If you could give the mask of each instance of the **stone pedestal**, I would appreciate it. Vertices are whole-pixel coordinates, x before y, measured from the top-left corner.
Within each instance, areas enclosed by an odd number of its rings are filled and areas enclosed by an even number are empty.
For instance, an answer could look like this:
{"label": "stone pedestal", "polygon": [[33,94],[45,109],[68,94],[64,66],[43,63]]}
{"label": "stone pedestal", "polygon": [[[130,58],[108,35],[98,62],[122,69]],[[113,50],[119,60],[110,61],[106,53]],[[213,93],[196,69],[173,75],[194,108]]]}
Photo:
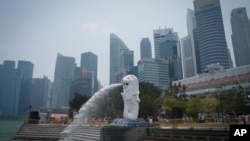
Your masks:
{"label": "stone pedestal", "polygon": [[116,126],[106,126],[101,129],[101,141],[137,141],[141,139],[147,135],[147,129],[149,127],[134,127]]}
{"label": "stone pedestal", "polygon": [[118,118],[114,120],[110,125],[111,126],[119,126],[134,127],[147,127],[148,125],[148,124],[145,120],[141,119],[132,120],[123,118]]}

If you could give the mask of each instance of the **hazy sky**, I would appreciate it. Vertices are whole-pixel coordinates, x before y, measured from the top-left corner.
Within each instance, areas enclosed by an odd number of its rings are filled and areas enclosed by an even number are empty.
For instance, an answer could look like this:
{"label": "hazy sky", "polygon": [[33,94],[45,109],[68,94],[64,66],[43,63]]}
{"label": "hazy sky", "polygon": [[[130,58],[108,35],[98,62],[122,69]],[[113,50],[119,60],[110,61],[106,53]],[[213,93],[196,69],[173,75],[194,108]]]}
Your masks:
{"label": "hazy sky", "polygon": [[[135,66],[140,57],[140,44],[141,38],[149,37],[152,45],[152,50],[154,55],[153,40],[153,30],[166,27],[172,28],[178,33],[180,38],[187,36],[186,16],[187,12],[187,8],[194,9],[193,4],[193,0],[0,0],[0,65],[5,60],[12,60],[16,61],[16,67],[18,60],[22,60],[31,61],[34,65],[34,69],[33,78],[42,78],[45,74],[52,82],[54,79],[54,72],[57,53],[67,56],[76,57],[77,66],[80,66],[80,57],[82,53],[91,51],[98,56],[98,77],[104,87],[109,84],[109,34],[114,33],[121,38],[130,49],[134,50],[135,58]],[[231,30],[230,15],[233,8],[243,7],[247,7],[248,16],[250,16],[250,0],[221,0],[221,4],[227,42],[233,57],[231,38]]]}

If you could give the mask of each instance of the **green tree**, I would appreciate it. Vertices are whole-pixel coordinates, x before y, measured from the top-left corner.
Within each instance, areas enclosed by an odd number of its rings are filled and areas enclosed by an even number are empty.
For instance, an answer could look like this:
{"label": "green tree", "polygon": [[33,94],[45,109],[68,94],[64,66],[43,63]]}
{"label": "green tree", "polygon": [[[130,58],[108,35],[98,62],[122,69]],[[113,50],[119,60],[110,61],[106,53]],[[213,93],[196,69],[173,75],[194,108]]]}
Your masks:
{"label": "green tree", "polygon": [[182,108],[185,112],[186,105],[187,107],[187,102],[182,100],[180,100],[176,98],[169,97],[165,97],[164,100],[162,107],[162,110],[166,112],[164,113],[166,113],[168,118],[173,118],[171,114],[172,112],[172,108],[175,107]]}
{"label": "green tree", "polygon": [[205,98],[204,98],[200,101],[203,103],[204,107],[204,111],[202,111],[208,114],[209,117],[210,113],[212,113],[217,111],[217,107],[218,107],[220,103],[219,102],[216,98],[212,97],[207,97]]}
{"label": "green tree", "polygon": [[140,94],[139,96],[141,101],[139,105],[139,117],[144,117],[150,115],[156,115],[161,108],[160,96],[161,92],[160,89],[159,89],[152,84],[147,82],[140,82],[139,85]]}
{"label": "green tree", "polygon": [[173,86],[170,86],[165,89],[165,95],[163,96],[167,97],[174,98],[181,100],[187,100],[187,96],[185,92],[186,92],[186,87],[185,85],[181,85],[181,83],[177,84],[179,85],[174,84]]}
{"label": "green tree", "polygon": [[243,113],[244,104],[244,100],[243,89],[242,91],[241,87],[234,87],[234,88],[227,90],[218,92],[218,97],[217,95],[218,100],[220,100],[222,105],[220,106],[222,107],[224,112],[232,115],[237,116],[237,114],[239,114]]}
{"label": "green tree", "polygon": [[186,111],[187,115],[193,117],[193,118],[197,118],[198,117],[198,113],[200,113],[204,111],[204,103],[203,105],[202,101],[200,97],[193,97],[192,99],[191,97],[187,103],[187,106]]}
{"label": "green tree", "polygon": [[76,111],[76,112],[80,110],[79,109],[83,106],[82,105],[88,101],[90,97],[85,95],[82,95],[78,93],[75,93],[74,97],[69,103],[70,108],[69,111],[69,117],[73,118],[71,117],[73,117],[73,112]]}

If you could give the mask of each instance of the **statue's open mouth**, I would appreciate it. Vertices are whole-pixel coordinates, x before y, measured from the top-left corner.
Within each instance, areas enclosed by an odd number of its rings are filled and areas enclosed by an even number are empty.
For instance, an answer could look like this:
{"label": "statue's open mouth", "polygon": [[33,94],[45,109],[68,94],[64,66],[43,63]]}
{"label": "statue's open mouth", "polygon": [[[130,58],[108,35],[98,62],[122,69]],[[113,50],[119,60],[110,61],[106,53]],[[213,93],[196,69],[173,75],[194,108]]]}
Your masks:
{"label": "statue's open mouth", "polygon": [[122,80],[121,82],[123,85],[124,86],[128,86],[129,85],[128,82]]}

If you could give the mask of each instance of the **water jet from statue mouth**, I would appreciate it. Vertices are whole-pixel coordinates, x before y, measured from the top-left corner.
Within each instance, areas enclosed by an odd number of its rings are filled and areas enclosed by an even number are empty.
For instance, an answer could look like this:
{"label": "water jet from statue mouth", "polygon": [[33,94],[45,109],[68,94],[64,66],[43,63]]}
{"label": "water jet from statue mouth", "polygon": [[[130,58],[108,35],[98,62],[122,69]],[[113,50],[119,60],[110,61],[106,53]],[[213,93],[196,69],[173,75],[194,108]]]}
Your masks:
{"label": "water jet from statue mouth", "polygon": [[116,84],[112,84],[106,87],[104,87],[94,94],[93,95],[86,103],[82,105],[78,112],[74,117],[73,121],[61,132],[62,136],[60,137],[60,141],[69,141],[71,137],[74,133],[76,131],[77,127],[85,124],[88,125],[88,123],[85,123],[84,120],[88,118],[91,114],[91,113],[96,112],[101,112],[97,110],[99,109],[95,109],[95,107],[98,107],[98,101],[103,100],[103,98],[108,96],[110,94],[109,92],[123,85],[122,83],[118,83]]}

